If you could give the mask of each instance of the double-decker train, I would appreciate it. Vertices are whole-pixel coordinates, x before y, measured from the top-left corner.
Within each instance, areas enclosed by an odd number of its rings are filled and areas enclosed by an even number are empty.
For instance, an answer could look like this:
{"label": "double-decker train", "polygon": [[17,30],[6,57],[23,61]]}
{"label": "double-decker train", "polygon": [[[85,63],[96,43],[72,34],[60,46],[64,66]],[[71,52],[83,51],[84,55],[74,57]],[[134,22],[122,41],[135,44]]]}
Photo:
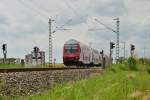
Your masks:
{"label": "double-decker train", "polygon": [[106,67],[107,66],[111,63],[111,58],[108,56],[104,54],[102,54],[104,55],[100,54],[100,52],[94,49],[93,49],[86,45],[76,40],[72,39],[70,40],[69,40],[64,44],[63,51],[63,63],[67,66],[101,66],[103,63]]}

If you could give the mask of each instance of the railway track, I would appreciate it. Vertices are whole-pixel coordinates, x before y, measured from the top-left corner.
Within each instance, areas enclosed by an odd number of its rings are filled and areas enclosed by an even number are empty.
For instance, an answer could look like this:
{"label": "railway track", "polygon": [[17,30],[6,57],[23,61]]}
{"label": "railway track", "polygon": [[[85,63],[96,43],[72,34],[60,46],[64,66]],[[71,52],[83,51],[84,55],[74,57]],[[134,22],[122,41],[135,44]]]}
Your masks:
{"label": "railway track", "polygon": [[65,68],[6,68],[0,69],[0,73],[6,73],[19,72],[26,72],[39,71],[43,71],[56,70],[66,70],[79,69],[90,69],[86,67],[87,68],[69,68],[63,67]]}

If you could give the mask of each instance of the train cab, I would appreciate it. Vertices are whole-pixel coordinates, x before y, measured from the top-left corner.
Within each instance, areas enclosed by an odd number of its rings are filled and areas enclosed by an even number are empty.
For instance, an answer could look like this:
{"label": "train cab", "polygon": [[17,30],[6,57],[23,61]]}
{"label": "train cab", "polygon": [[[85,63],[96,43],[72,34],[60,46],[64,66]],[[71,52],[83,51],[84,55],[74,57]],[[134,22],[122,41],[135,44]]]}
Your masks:
{"label": "train cab", "polygon": [[72,40],[67,41],[64,45],[63,50],[63,61],[65,65],[74,65],[78,63],[80,56],[80,46],[78,42],[78,41],[72,39]]}

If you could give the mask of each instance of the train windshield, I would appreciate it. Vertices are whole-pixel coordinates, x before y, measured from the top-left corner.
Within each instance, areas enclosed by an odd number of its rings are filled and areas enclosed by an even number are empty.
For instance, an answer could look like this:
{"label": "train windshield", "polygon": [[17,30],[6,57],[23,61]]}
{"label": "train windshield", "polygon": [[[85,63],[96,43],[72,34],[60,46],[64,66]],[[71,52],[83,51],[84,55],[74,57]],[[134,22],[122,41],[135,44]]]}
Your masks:
{"label": "train windshield", "polygon": [[65,47],[64,52],[67,53],[77,53],[78,52],[78,48],[76,44],[69,44],[65,45]]}

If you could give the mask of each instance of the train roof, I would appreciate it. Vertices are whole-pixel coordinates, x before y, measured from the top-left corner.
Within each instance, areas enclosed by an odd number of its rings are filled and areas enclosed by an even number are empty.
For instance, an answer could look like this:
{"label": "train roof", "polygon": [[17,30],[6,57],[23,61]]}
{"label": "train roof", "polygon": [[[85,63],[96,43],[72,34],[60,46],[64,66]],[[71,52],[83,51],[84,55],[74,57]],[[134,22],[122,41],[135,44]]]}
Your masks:
{"label": "train roof", "polygon": [[[65,45],[71,44],[75,44],[79,43],[81,45],[85,47],[90,48],[89,46],[78,41],[74,39],[71,39],[67,41],[66,40]],[[98,53],[99,51],[93,48],[91,48],[94,52]]]}
{"label": "train roof", "polygon": [[65,44],[75,44],[80,42],[74,39],[69,39],[71,40],[66,41]]}
{"label": "train roof", "polygon": [[79,44],[81,47],[90,48],[89,46],[82,43],[74,39],[69,39],[71,40],[66,41],[64,45],[70,45],[75,44]]}

